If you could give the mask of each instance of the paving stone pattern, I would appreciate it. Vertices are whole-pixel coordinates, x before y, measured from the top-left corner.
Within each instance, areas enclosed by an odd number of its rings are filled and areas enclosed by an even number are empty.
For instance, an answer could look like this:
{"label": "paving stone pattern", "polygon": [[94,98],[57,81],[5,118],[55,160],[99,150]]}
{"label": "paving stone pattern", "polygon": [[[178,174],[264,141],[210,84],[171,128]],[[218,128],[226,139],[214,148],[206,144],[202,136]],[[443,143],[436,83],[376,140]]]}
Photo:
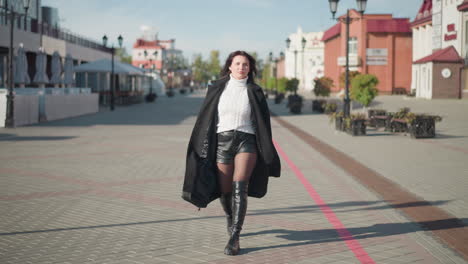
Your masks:
{"label": "paving stone pattern", "polygon": [[[292,169],[282,160],[282,177],[270,181],[268,194],[262,199],[251,198],[241,240],[242,254],[235,257],[224,256],[223,251],[226,242],[225,219],[218,201],[199,211],[193,206],[180,198],[185,164],[186,145],[199,107],[203,99],[203,92],[171,98],[159,97],[156,103],[119,107],[113,112],[103,109],[97,114],[12,129],[0,129],[0,263],[248,263],[361,263],[359,258],[343,239],[319,206],[314,202]],[[423,230],[355,180],[344,170],[338,167],[274,120],[272,124],[275,141],[313,187],[347,230],[375,263],[467,263],[464,259],[441,243],[428,232]],[[334,133],[325,116],[309,113],[299,116],[292,116],[283,111],[284,105],[275,105],[270,101],[271,108],[289,122],[299,124],[336,147],[343,150],[373,167],[379,167],[382,174],[405,185],[412,184],[417,187],[410,189],[419,193],[428,188],[434,193],[424,197],[463,219],[465,212],[457,212],[465,207],[461,191],[468,182],[454,173],[445,173],[445,180],[424,179],[440,166],[457,166],[453,170],[466,169],[458,158],[466,147],[464,126],[442,127],[444,134],[452,137],[432,140],[415,141],[405,137],[388,135],[356,138]],[[445,159],[427,164],[434,168],[417,172],[416,167],[392,169],[385,165],[389,156],[369,153],[378,144],[403,148],[398,158],[403,159],[415,146],[423,149],[417,152],[433,151]],[[425,157],[409,156],[418,164],[425,163]],[[356,148],[354,144],[359,144],[367,148]]]}

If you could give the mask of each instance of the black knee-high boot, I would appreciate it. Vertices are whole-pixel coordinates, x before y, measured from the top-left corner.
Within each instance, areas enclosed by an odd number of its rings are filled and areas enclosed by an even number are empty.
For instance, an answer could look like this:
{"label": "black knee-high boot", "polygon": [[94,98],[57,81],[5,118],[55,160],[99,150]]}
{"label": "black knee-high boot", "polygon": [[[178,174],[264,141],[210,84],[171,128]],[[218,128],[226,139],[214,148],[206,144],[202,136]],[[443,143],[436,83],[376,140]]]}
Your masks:
{"label": "black knee-high boot", "polygon": [[232,207],[232,224],[231,229],[230,238],[225,248],[224,253],[227,255],[236,255],[240,252],[239,238],[242,228],[247,209],[248,181],[241,181],[237,182],[233,182]]}
{"label": "black knee-high boot", "polygon": [[232,224],[232,193],[221,194],[220,200],[221,204],[226,216],[227,224],[227,230],[229,236]]}

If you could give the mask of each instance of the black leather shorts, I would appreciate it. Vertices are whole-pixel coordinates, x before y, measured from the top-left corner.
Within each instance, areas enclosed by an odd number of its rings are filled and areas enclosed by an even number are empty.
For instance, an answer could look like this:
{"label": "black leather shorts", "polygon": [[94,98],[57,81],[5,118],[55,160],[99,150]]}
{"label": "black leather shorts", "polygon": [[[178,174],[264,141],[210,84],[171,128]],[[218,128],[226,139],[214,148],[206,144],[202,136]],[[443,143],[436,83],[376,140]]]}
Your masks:
{"label": "black leather shorts", "polygon": [[256,153],[257,149],[256,144],[256,135],[234,130],[229,131],[221,132],[217,134],[218,143],[217,148],[217,163],[223,163],[228,164],[233,162],[234,158],[237,153]]}

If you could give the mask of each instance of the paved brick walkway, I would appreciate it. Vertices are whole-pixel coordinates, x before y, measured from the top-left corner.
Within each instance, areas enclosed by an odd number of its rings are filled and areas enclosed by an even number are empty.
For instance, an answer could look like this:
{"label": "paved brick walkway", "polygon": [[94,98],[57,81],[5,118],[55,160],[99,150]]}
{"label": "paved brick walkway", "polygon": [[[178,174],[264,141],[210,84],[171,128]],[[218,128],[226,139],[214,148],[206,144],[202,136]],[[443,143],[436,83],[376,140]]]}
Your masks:
{"label": "paved brick walkway", "polygon": [[[103,111],[97,114],[32,126],[0,130],[0,263],[367,263],[451,263],[467,263],[464,259],[390,206],[375,193],[367,189],[346,172],[278,123],[272,122],[275,141],[282,154],[283,169],[281,179],[271,179],[267,196],[262,199],[250,199],[248,213],[241,239],[243,254],[235,257],[225,256],[222,252],[227,239],[225,232],[225,220],[219,203],[215,201],[206,209],[200,211],[180,198],[186,144],[202,99],[202,95],[178,96],[174,98],[158,98],[156,103],[117,108],[115,112]],[[388,158],[380,156],[384,161],[376,163],[370,158],[378,159],[365,148],[355,148],[353,141],[367,147],[366,141],[405,148],[404,154],[415,145],[429,146],[442,152],[464,149],[464,128],[448,128],[444,134],[452,136],[433,144],[398,136],[356,138],[334,133],[325,116],[306,113],[300,116],[291,116],[284,112],[284,105],[271,105],[273,110],[288,122],[303,125],[315,136],[331,138],[327,143],[350,153],[354,157],[377,168]],[[433,191],[440,198],[424,197],[446,209],[453,210],[453,214],[463,218],[464,212],[458,212],[465,204],[458,199],[465,194],[456,193],[467,180],[460,177],[456,183],[446,183],[451,177],[432,186],[431,174],[408,167],[405,172],[411,174]],[[448,166],[455,163],[456,154],[430,166]],[[414,159],[419,165],[425,160]],[[395,174],[382,173],[390,178]],[[446,194],[446,188],[451,188],[452,192]]]}

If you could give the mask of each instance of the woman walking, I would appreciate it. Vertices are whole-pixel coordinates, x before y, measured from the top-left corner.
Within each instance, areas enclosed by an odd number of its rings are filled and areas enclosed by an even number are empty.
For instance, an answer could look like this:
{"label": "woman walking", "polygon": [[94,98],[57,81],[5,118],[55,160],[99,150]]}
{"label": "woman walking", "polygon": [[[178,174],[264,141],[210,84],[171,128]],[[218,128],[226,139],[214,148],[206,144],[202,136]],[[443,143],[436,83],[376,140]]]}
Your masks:
{"label": "woman walking", "polygon": [[188,145],[185,176],[182,198],[200,208],[205,207],[213,200],[219,198],[227,219],[227,227],[229,239],[224,251],[228,255],[236,255],[240,252],[239,239],[247,208],[247,196],[261,198],[267,193],[268,176],[279,177],[281,168],[279,157],[273,145],[269,110],[263,91],[253,80],[257,70],[255,58],[243,51],[235,51],[229,55],[221,72],[221,78],[210,85],[199,113]]}

